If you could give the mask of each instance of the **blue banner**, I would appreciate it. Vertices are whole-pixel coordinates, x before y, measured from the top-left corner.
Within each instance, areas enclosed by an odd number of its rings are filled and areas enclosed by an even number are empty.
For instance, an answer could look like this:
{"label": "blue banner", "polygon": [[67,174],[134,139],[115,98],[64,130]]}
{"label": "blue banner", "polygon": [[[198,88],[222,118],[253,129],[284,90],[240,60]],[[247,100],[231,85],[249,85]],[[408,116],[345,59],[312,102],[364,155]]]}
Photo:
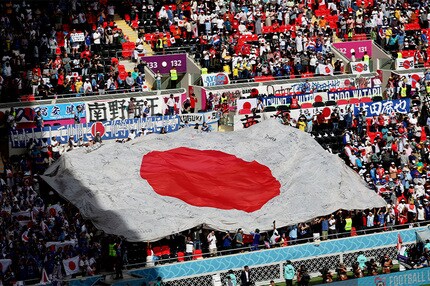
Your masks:
{"label": "blue banner", "polygon": [[118,120],[114,121],[96,122],[92,122],[63,126],[54,126],[50,127],[15,130],[10,132],[9,138],[12,148],[24,148],[31,139],[38,141],[45,138],[50,145],[51,138],[55,136],[61,144],[67,143],[71,135],[76,142],[82,137],[83,141],[87,142],[95,136],[96,132],[100,132],[103,140],[123,139],[128,137],[130,131],[133,130],[138,134],[143,128],[150,133],[159,133],[163,127],[167,133],[179,130],[180,116],[156,116],[152,117]]}
{"label": "blue banner", "polygon": [[328,92],[327,95],[327,100],[332,100],[336,101],[340,99],[344,99],[357,98],[366,97],[381,96],[382,94],[382,88],[380,87],[376,87],[372,88],[365,88],[359,89],[345,90],[332,92]]}
{"label": "blue banner", "polygon": [[85,108],[85,103],[81,102],[76,102],[78,103],[73,103],[45,105],[39,106],[34,108],[35,112],[41,111],[41,114],[45,122],[46,121],[52,120],[67,119],[74,118],[75,114],[78,114],[79,118],[86,117]]}
{"label": "blue banner", "polygon": [[407,98],[408,99],[391,100],[387,100],[375,102],[363,103],[358,104],[354,105],[354,114],[357,115],[361,110],[366,111],[366,117],[370,117],[377,116],[381,114],[390,114],[393,112],[406,114],[410,111],[410,106],[411,100]]}
{"label": "blue banner", "polygon": [[[270,106],[287,105],[291,103],[292,96],[290,95],[288,96],[274,96],[266,97],[262,98],[262,102],[264,106]],[[310,102],[314,102],[315,98],[316,95],[320,95],[325,93],[309,93],[305,94],[299,94],[295,95],[299,103]]]}

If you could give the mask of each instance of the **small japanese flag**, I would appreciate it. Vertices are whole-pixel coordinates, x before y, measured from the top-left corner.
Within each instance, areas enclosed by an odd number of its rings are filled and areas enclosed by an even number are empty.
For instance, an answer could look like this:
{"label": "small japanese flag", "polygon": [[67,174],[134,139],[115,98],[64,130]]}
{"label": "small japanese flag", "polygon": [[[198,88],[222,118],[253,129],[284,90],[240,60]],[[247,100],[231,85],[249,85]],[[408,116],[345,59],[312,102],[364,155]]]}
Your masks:
{"label": "small japanese flag", "polygon": [[42,275],[40,282],[40,284],[45,285],[49,283],[51,283],[51,282],[47,273],[45,269],[46,268],[43,268]]}
{"label": "small japanese flag", "polygon": [[54,204],[56,205],[53,205],[47,208],[47,212],[53,217],[57,216],[59,212],[62,212],[62,207],[58,204]]}
{"label": "small japanese flag", "polygon": [[63,260],[63,264],[65,272],[67,276],[78,273],[79,271],[79,256],[76,256],[71,258]]}

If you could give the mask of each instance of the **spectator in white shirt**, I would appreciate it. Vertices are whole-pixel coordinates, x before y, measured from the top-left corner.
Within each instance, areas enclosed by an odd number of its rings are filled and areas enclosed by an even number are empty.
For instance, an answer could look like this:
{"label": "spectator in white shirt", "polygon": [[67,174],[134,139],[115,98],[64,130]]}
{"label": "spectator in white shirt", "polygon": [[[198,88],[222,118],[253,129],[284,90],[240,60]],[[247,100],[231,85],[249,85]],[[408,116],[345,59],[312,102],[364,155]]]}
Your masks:
{"label": "spectator in white shirt", "polygon": [[166,104],[168,108],[168,115],[175,115],[175,100],[173,94],[171,94]]}

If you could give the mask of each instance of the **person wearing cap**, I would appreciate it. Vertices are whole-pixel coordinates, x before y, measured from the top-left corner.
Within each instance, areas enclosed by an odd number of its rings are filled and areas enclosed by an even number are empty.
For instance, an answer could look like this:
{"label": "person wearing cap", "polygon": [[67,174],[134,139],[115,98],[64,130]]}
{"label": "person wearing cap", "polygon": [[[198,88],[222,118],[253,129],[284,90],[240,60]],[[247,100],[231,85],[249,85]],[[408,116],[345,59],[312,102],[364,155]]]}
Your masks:
{"label": "person wearing cap", "polygon": [[417,211],[416,209],[417,213],[417,221],[422,222],[426,220],[425,213],[425,211],[422,203],[419,203],[418,206]]}
{"label": "person wearing cap", "polygon": [[90,78],[87,77],[85,80],[84,84],[83,85],[84,94],[87,95],[92,93],[93,92],[92,85],[90,81]]}
{"label": "person wearing cap", "polygon": [[284,277],[286,282],[286,286],[291,286],[293,285],[293,281],[295,274],[295,270],[290,260],[287,260],[284,269]]}
{"label": "person wearing cap", "polygon": [[97,131],[96,134],[96,136],[94,136],[93,141],[93,143],[100,143],[101,145],[102,141],[102,138],[99,131]]}

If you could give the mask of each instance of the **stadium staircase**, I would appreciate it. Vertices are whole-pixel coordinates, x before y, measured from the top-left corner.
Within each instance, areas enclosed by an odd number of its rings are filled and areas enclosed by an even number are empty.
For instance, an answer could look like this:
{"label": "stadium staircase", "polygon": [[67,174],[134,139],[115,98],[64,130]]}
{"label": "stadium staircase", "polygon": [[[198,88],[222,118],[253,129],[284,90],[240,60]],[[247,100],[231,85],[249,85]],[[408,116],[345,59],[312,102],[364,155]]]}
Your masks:
{"label": "stadium staircase", "polygon": [[[128,38],[130,42],[136,42],[138,38],[138,33],[129,26],[126,21],[119,16],[120,15],[115,14],[114,19],[115,24],[116,22],[117,27],[121,29],[124,35]],[[144,49],[148,52],[145,54],[149,55],[153,55],[154,53],[150,45],[149,45],[145,42],[143,43]]]}

